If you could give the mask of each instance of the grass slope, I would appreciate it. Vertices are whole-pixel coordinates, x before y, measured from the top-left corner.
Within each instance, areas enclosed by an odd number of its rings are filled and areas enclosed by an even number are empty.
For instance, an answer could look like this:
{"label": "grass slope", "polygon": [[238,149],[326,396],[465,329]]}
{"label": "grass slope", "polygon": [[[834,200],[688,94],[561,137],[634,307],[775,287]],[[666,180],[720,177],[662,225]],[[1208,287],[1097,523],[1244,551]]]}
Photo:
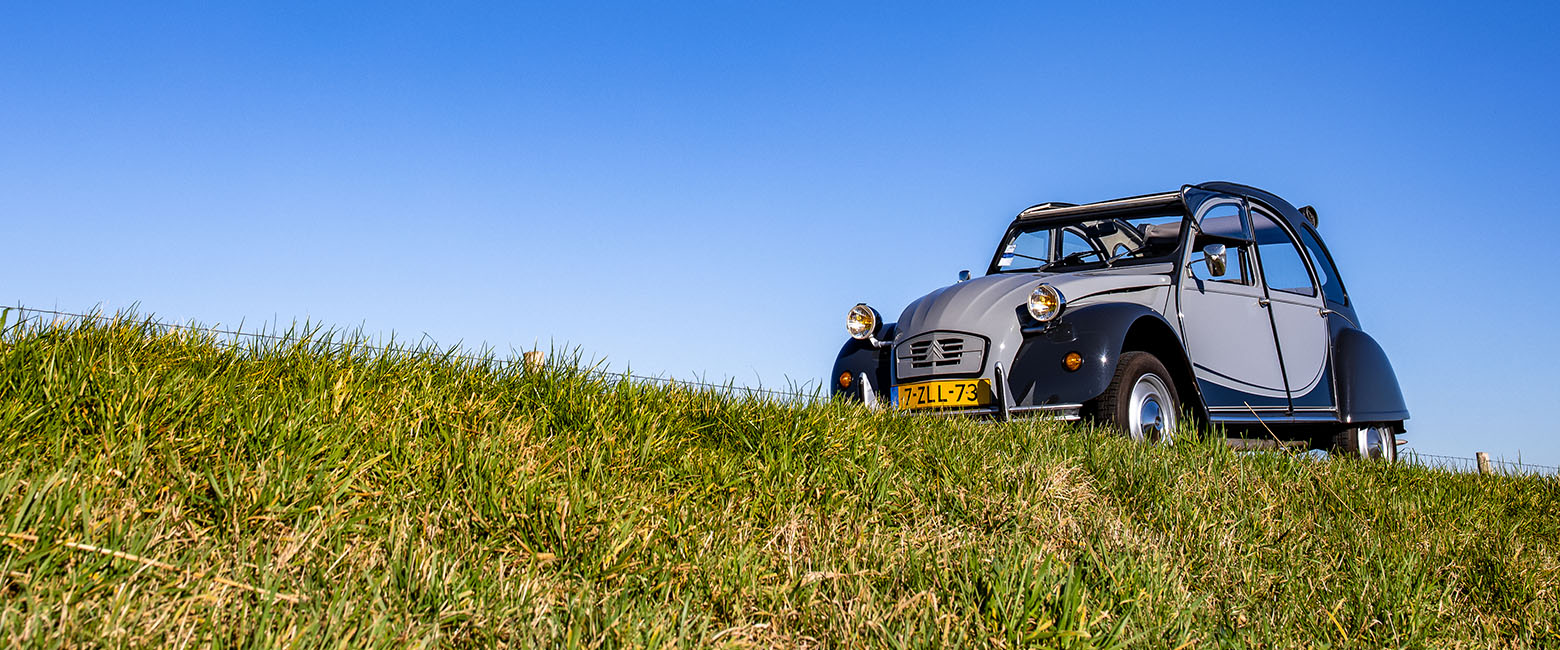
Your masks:
{"label": "grass slope", "polygon": [[302,344],[256,343],[240,349],[123,320],[115,323],[12,329],[0,349],[0,637],[7,645],[578,646],[1249,647],[1522,647],[1560,644],[1560,492],[1553,477],[1489,477],[1272,454],[1234,454],[1212,440],[1187,440],[1173,447],[1138,446],[1091,429],[1030,421],[1006,425],[879,414],[848,404],[792,405],[594,379],[568,363],[525,376],[514,365],[469,363],[435,350],[369,354],[314,331]]}

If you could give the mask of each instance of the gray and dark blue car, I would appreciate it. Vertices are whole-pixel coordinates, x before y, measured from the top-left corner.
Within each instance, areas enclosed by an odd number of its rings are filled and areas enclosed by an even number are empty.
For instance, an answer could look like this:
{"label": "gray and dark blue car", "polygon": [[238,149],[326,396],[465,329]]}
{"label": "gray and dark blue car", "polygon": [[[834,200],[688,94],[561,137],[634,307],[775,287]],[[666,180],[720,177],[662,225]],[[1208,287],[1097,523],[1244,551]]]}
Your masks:
{"label": "gray and dark blue car", "polygon": [[1352,455],[1393,460],[1409,413],[1384,349],[1367,334],[1319,232],[1314,208],[1298,208],[1270,192],[1234,183],[1209,182],[1169,192],[1085,204],[1045,203],[1025,209],[1010,223],[982,278],[961,271],[959,281],[914,300],[893,323],[865,303],[851,308],[847,320],[848,339],[836,359],[830,383],[835,394],[903,410],[997,417],[1039,416],[1107,422],[1135,440],[1171,440],[1187,415],[1222,427],[1236,437],[1258,434]]}

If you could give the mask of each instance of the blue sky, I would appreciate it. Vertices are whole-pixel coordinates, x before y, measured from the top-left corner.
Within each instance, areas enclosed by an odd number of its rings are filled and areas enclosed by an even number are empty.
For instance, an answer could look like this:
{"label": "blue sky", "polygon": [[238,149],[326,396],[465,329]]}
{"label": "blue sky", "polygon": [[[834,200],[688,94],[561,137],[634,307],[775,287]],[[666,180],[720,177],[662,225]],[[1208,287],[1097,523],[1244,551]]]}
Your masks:
{"label": "blue sky", "polygon": [[8,233],[0,302],[72,310],[132,306],[169,320],[252,324],[301,319],[505,349],[568,343],[621,369],[771,386],[822,379],[842,339],[845,310],[863,300],[890,314],[966,269],[982,270],[1011,215],[1041,200],[1082,202],[1156,191],[1206,179],[1246,182],[1319,209],[1326,236],[1364,322],[1393,359],[1413,413],[1408,438],[1419,451],[1470,457],[1475,450],[1560,465],[1560,427],[1551,413],[1557,386],[1553,246],[1560,82],[1555,5],[1241,3],[1113,5],[746,3],[605,5],[314,3],[230,5],[0,4],[0,216]]}

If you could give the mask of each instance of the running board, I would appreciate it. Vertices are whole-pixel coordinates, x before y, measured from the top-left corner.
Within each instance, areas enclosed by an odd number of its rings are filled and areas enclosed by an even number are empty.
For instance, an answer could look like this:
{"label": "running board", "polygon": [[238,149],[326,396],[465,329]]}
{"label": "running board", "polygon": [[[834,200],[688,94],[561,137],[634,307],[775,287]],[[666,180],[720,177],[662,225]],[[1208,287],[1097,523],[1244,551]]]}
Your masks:
{"label": "running board", "polygon": [[1224,413],[1216,412],[1210,413],[1208,418],[1212,423],[1229,424],[1308,424],[1341,423],[1336,415],[1332,413],[1297,413],[1292,415],[1285,413],[1252,413],[1248,411],[1243,413],[1228,412]]}

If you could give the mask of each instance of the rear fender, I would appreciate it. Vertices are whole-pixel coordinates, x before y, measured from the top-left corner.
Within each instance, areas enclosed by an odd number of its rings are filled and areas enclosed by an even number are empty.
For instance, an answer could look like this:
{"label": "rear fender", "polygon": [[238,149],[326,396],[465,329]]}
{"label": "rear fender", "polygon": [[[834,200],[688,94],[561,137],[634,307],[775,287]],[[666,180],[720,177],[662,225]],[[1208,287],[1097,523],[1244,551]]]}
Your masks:
{"label": "rear fender", "polygon": [[1345,423],[1394,422],[1409,419],[1409,413],[1397,379],[1385,352],[1373,338],[1359,329],[1343,328],[1334,335],[1333,348],[1340,416]]}

